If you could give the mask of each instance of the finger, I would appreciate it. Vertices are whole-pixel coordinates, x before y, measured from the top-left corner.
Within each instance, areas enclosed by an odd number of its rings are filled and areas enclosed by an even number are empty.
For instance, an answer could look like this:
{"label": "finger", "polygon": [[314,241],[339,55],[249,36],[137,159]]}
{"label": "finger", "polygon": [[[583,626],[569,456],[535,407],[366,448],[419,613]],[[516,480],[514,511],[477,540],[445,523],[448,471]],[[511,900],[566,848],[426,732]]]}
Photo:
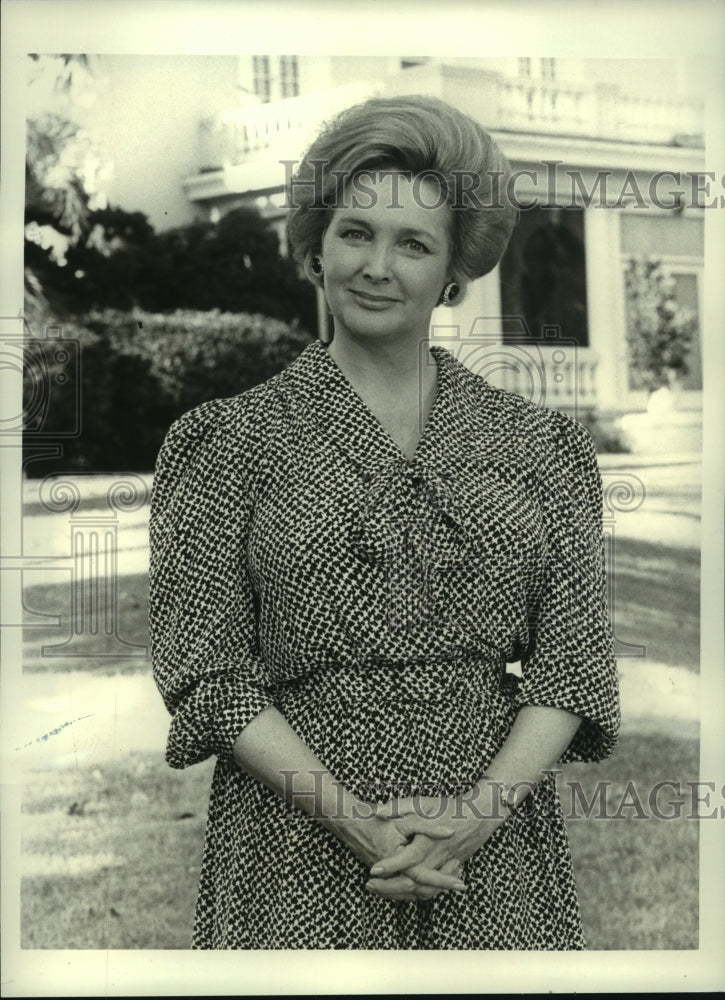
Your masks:
{"label": "finger", "polygon": [[410,843],[399,848],[394,855],[382,859],[374,864],[370,870],[372,876],[377,877],[387,878],[418,864],[425,859],[430,849],[430,845],[425,843],[425,838],[416,838]]}
{"label": "finger", "polygon": [[396,878],[391,879],[370,879],[366,885],[367,890],[385,898],[409,901],[414,900],[422,900],[426,901],[434,898],[447,890],[414,882],[409,889],[410,881],[403,884]]}
{"label": "finger", "polygon": [[[371,893],[393,901],[428,901],[441,894],[443,890],[420,886],[411,891],[393,891],[388,888],[381,886],[379,890],[376,886],[368,885],[365,888]],[[390,880],[380,880],[382,884]]]}
{"label": "finger", "polygon": [[415,898],[424,901],[428,901],[440,895],[444,890],[427,887],[423,886],[419,886],[415,891]]}
{"label": "finger", "polygon": [[420,864],[406,869],[406,874],[420,887],[433,888],[453,891],[461,893],[466,891],[466,887],[455,870],[451,873],[444,872],[442,868],[437,870],[426,865]]}
{"label": "finger", "polygon": [[376,813],[377,817],[383,819],[398,819],[415,811],[415,800],[411,797],[406,798],[394,799],[383,805],[378,806]]}
{"label": "finger", "polygon": [[410,837],[421,834],[434,840],[443,840],[448,839],[453,836],[454,832],[453,828],[449,825],[415,814],[410,814],[401,818],[398,824],[398,828],[405,836]]}
{"label": "finger", "polygon": [[456,877],[459,881],[463,883],[463,878],[464,870],[462,862],[456,858],[451,858],[437,869],[443,874]]}
{"label": "finger", "polygon": [[416,886],[413,880],[404,875],[389,879],[375,878],[369,879],[365,886],[367,890],[386,898],[395,898],[412,900],[416,898]]}

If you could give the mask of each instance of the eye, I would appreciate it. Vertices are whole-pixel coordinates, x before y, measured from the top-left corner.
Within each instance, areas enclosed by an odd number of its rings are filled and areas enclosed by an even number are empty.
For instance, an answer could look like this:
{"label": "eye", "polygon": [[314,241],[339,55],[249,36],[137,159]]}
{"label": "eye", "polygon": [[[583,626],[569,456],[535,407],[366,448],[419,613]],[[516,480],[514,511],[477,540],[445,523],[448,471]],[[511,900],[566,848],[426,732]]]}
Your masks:
{"label": "eye", "polygon": [[365,230],[349,228],[344,230],[340,234],[341,238],[353,241],[359,241],[368,238],[368,234]]}
{"label": "eye", "polygon": [[413,237],[409,237],[403,241],[403,245],[407,246],[416,253],[426,254],[430,252],[427,246],[419,240]]}

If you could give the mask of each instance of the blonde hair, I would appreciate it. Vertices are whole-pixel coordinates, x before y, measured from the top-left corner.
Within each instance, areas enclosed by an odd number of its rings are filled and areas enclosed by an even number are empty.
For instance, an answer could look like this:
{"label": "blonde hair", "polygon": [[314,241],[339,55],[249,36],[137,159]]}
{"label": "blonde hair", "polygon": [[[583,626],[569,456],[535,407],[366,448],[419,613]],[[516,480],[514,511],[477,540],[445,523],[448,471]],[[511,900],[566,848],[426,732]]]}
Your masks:
{"label": "blonde hair", "polygon": [[329,222],[330,212],[339,202],[345,183],[360,172],[384,169],[402,171],[415,177],[423,175],[438,182],[442,196],[452,207],[452,270],[458,278],[468,282],[490,272],[503,256],[519,212],[505,195],[511,173],[508,161],[487,131],[469,116],[437,98],[413,95],[394,98],[375,98],[345,110],[325,126],[305,154],[288,187],[288,203],[292,208],[288,221],[289,242],[295,259],[308,271],[311,257],[320,252],[323,234]]}

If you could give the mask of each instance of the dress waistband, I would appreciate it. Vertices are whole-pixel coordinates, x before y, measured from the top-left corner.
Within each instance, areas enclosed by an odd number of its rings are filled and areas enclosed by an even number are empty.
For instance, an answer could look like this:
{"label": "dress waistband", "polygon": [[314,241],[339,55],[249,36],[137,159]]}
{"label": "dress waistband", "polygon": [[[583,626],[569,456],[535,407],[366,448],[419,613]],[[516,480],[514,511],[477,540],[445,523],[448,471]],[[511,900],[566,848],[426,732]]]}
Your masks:
{"label": "dress waistband", "polygon": [[464,693],[469,695],[484,694],[494,688],[498,689],[505,669],[503,658],[496,650],[441,659],[423,658],[402,661],[373,655],[349,664],[334,663],[321,666],[295,678],[277,682],[275,691],[280,697],[293,696],[296,692],[314,697],[334,697],[348,701],[385,701],[428,702],[452,699]]}

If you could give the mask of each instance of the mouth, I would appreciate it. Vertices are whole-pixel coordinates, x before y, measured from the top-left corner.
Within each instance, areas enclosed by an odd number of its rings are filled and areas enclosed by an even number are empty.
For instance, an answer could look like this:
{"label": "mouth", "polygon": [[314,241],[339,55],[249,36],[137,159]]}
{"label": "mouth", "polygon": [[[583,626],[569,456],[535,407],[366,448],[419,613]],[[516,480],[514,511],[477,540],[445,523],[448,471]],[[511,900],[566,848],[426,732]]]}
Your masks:
{"label": "mouth", "polygon": [[351,294],[365,303],[382,306],[393,304],[399,301],[398,299],[392,297],[372,294],[354,289],[350,289]]}

